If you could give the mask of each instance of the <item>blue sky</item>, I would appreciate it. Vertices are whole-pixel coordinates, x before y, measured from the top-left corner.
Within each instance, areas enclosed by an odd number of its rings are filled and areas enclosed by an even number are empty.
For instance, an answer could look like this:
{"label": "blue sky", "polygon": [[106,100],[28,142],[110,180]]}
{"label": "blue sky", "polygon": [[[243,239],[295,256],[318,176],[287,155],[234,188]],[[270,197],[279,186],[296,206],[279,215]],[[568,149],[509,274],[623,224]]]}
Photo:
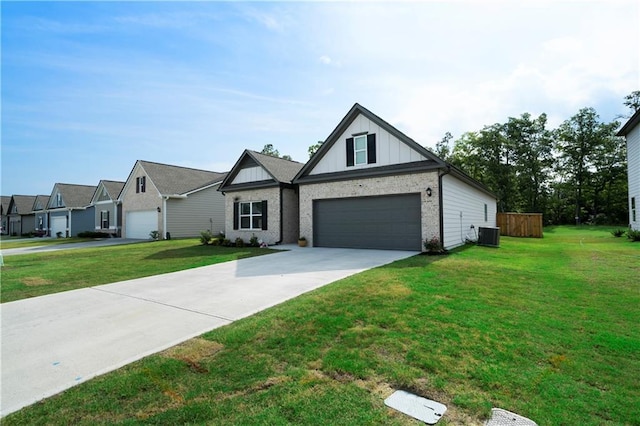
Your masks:
{"label": "blue sky", "polygon": [[622,104],[624,96],[640,88],[640,7],[637,1],[460,1],[388,2],[2,2],[2,179],[1,194],[49,194],[56,182],[96,185],[100,179],[125,180],[137,159],[218,171],[228,171],[245,148],[259,150],[268,142],[300,162],[308,160],[307,147],[327,137],[356,101],[429,148],[449,130],[455,137],[526,112],[536,115],[546,112],[551,126],[556,126],[583,107],[594,107],[605,122],[628,112]]}

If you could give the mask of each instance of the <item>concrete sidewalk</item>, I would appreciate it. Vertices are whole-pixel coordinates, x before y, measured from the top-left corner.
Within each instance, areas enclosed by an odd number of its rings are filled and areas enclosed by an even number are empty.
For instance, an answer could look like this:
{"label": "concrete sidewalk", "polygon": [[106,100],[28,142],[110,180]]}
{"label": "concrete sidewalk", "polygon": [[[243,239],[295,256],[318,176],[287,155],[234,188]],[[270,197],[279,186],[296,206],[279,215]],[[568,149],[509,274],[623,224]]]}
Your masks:
{"label": "concrete sidewalk", "polygon": [[0,305],[2,326],[0,415],[5,415],[92,378],[179,343],[355,273],[414,255],[416,252],[313,248],[299,249],[293,245],[289,251],[183,271],[50,295]]}

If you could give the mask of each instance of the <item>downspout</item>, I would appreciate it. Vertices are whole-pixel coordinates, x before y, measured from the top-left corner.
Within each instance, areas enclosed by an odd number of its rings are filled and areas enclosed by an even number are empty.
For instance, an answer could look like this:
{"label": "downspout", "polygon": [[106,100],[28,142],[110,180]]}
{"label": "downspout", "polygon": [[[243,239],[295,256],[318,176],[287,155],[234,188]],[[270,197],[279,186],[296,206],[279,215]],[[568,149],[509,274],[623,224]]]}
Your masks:
{"label": "downspout", "polygon": [[165,236],[161,239],[166,239],[167,233],[167,200],[170,197],[166,196],[162,198],[163,202],[162,211],[162,218],[163,236]]}
{"label": "downspout", "polygon": [[68,209],[67,213],[68,221],[68,235],[66,236],[71,237],[72,235],[72,218],[71,209]]}
{"label": "downspout", "polygon": [[282,243],[283,239],[283,227],[284,223],[283,210],[283,194],[284,188],[282,184],[280,184],[279,216],[280,220],[279,241],[276,242],[276,245],[280,245]]}
{"label": "downspout", "polygon": [[438,174],[438,185],[439,211],[440,239],[443,248],[444,246],[444,223],[443,200],[443,189],[442,180],[443,176],[449,174],[451,170],[448,165],[444,171],[441,170]]}

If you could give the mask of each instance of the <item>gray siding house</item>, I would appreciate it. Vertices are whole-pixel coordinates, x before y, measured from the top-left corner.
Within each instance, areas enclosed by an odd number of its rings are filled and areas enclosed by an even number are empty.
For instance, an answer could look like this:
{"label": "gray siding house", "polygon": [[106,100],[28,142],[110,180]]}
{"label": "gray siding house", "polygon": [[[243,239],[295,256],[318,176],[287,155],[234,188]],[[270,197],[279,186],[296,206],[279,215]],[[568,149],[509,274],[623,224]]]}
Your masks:
{"label": "gray siding house", "polygon": [[640,110],[638,110],[618,132],[616,136],[624,136],[627,144],[628,189],[629,227],[635,230],[640,230]]}
{"label": "gray siding house", "polygon": [[91,200],[96,189],[96,186],[56,183],[51,193],[47,207],[49,223],[49,235],[53,237],[59,235],[62,237],[71,237],[76,236],[81,232],[94,230],[94,208],[91,204]]}
{"label": "gray siding house", "polygon": [[8,218],[9,204],[11,200],[11,196],[0,196],[0,234],[4,235],[8,234]]}
{"label": "gray siding house", "polygon": [[33,206],[37,196],[25,195],[13,195],[10,200],[8,207],[8,212],[7,216],[8,224],[8,235],[17,236],[34,232],[35,228],[35,216],[33,212]]}
{"label": "gray siding house", "polygon": [[218,189],[225,195],[226,220],[225,236],[232,241],[238,238],[248,241],[254,236],[267,244],[292,243],[298,240],[299,232],[299,220],[297,187],[291,182],[304,165],[301,163],[270,156],[253,151],[245,150]]}
{"label": "gray siding house", "polygon": [[37,195],[32,208],[34,216],[34,221],[35,231],[39,236],[43,236],[48,234],[48,213],[46,209],[50,197],[46,195]]}
{"label": "gray siding house", "polygon": [[122,206],[118,200],[120,194],[126,182],[106,180],[101,180],[97,186],[90,204],[94,207],[94,231],[109,234],[116,237],[121,237],[122,217]]}
{"label": "gray siding house", "polygon": [[227,174],[139,160],[135,164],[120,194],[118,201],[122,204],[123,234],[126,238],[149,239],[151,231],[157,231],[160,238],[191,237],[198,236],[200,232],[208,230],[213,233],[223,231],[225,222],[224,207],[224,198],[217,189]]}

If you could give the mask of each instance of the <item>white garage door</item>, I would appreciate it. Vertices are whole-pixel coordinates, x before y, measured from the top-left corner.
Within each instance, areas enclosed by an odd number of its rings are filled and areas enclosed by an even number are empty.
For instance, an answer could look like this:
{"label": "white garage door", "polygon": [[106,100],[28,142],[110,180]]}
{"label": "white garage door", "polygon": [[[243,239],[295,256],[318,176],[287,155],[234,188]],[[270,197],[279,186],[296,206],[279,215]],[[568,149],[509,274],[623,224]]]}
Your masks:
{"label": "white garage door", "polygon": [[158,213],[154,210],[150,210],[148,211],[134,211],[126,213],[125,232],[125,237],[135,239],[150,239],[150,232],[158,229]]}
{"label": "white garage door", "polygon": [[58,232],[61,232],[61,237],[66,237],[66,222],[67,224],[66,216],[51,216],[51,236],[56,237]]}

